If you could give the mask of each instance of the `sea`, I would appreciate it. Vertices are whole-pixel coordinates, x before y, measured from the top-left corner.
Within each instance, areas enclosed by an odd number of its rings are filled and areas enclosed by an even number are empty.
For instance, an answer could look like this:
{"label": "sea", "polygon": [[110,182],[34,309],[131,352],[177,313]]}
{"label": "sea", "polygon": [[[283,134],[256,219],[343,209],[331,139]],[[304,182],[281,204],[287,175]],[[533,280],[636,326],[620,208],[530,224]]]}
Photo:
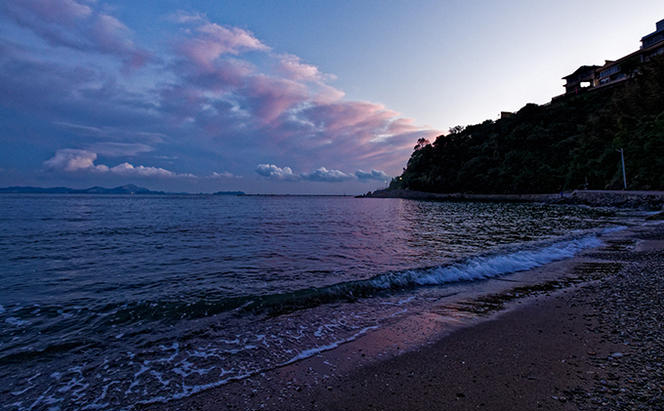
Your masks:
{"label": "sea", "polygon": [[543,204],[423,201],[320,196],[107,195],[0,194],[0,410],[131,410],[138,405],[166,402],[251,377],[323,352],[389,325],[395,317],[408,316],[455,287],[456,292],[471,284],[569,258],[601,243],[602,233],[619,228],[626,216],[614,210]]}

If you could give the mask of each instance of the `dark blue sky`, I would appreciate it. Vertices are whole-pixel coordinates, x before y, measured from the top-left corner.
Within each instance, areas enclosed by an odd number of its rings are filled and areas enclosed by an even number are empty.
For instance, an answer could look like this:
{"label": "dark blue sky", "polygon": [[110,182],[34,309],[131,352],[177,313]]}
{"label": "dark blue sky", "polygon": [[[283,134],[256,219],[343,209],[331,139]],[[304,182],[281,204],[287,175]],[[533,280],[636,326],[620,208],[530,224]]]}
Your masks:
{"label": "dark blue sky", "polygon": [[486,2],[476,1],[167,1],[9,0],[0,6],[0,185],[84,186],[137,183],[151,188],[192,192],[238,189],[250,192],[299,193],[358,193],[379,187],[402,169],[418,137],[434,137],[453,125],[474,123],[496,117],[501,110],[516,110],[528,102],[544,103],[562,90],[560,78],[583,64],[599,64],[637,49],[640,37],[654,30],[655,22],[664,17],[662,1],[538,1]]}

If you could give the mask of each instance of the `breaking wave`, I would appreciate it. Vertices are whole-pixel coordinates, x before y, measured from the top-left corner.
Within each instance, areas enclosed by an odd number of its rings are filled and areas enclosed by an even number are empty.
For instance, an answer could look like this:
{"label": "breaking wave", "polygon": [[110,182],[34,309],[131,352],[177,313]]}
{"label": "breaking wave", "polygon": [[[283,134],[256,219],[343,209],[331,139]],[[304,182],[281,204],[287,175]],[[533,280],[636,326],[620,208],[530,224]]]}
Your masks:
{"label": "breaking wave", "polygon": [[[579,238],[561,241],[546,245],[503,253],[472,257],[452,264],[385,273],[368,279],[339,283],[324,287],[299,290],[290,293],[276,294],[261,297],[247,304],[245,308],[255,310],[263,310],[276,314],[336,301],[370,297],[381,292],[405,290],[425,286],[438,286],[452,283],[482,280],[531,269],[556,261],[572,257],[584,250],[602,245],[597,233]],[[610,232],[606,230],[601,233]]]}

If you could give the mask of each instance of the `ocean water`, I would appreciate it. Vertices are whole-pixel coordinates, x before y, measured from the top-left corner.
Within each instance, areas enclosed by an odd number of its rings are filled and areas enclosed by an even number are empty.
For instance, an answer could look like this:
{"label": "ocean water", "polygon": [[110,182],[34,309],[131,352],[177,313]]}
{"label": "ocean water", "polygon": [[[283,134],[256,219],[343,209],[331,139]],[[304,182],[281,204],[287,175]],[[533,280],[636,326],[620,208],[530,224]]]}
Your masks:
{"label": "ocean water", "polygon": [[252,196],[96,196],[74,195],[0,195],[0,408],[10,410],[78,409],[131,410],[132,404],[168,401],[240,379],[311,356],[384,326],[394,317],[416,311],[425,291],[428,298],[446,294],[447,287],[513,273],[572,256],[601,243],[601,231],[615,227],[622,217],[612,212],[577,207],[528,204],[425,202],[395,199],[358,199],[346,197]]}

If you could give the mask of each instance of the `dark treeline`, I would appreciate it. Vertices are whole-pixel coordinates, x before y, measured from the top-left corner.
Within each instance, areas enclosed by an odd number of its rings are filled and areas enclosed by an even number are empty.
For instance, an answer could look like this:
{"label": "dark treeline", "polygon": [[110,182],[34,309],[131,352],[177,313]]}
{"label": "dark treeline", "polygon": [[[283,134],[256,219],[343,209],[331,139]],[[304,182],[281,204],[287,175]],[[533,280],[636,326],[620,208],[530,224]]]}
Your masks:
{"label": "dark treeline", "polygon": [[453,128],[448,135],[440,136],[431,144],[424,140],[419,141],[402,175],[392,180],[390,187],[441,193],[463,192],[470,193],[549,193],[583,188],[592,189],[622,189],[619,147],[624,149],[628,188],[634,190],[664,190],[664,57],[640,67],[640,72],[635,78],[616,85],[560,98],[545,106],[528,104],[511,117],[470,126]]}

